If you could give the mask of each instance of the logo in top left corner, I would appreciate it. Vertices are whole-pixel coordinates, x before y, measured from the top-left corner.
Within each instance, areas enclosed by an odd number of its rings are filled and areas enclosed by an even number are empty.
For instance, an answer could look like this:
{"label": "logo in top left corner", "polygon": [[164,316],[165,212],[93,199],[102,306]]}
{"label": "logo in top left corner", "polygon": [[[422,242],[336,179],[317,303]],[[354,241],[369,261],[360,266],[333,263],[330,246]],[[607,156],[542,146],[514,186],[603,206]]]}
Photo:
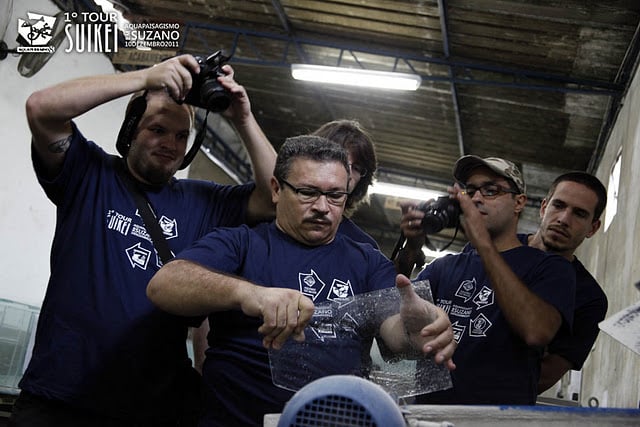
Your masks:
{"label": "logo in top left corner", "polygon": [[27,20],[18,18],[18,34],[17,41],[22,45],[17,48],[17,52],[26,53],[24,52],[49,53],[55,51],[55,46],[47,46],[52,39],[56,23],[56,16],[50,16],[31,12],[27,12]]}

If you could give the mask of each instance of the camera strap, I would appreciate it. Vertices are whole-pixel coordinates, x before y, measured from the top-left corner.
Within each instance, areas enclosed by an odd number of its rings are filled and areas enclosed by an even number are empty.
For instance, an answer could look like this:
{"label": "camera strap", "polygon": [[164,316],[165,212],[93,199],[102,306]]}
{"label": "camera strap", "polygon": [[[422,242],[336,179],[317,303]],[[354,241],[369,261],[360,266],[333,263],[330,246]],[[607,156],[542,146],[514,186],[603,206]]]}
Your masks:
{"label": "camera strap", "polygon": [[428,234],[425,234],[425,245],[429,250],[437,252],[443,251],[449,248],[449,247],[455,240],[458,234],[458,232],[460,228],[460,223],[459,220],[456,224],[454,234],[450,240],[442,247],[436,247],[431,241],[428,236]]}
{"label": "camera strap", "polygon": [[150,235],[154,246],[163,264],[165,264],[175,256],[171,251],[164,235],[155,215],[151,204],[145,194],[136,182],[126,167],[125,160],[116,156],[112,156],[112,160],[116,171],[133,197],[137,207],[138,211],[142,218],[146,229]]}
{"label": "camera strap", "polygon": [[[409,278],[415,267],[421,268],[424,266],[426,259],[422,250],[411,250],[405,246],[406,242],[406,238],[402,230],[390,257],[396,266],[398,272],[404,274]],[[460,228],[460,223],[458,219],[456,225],[454,234],[450,241],[440,248],[436,247],[430,239],[427,233],[424,234],[425,241],[425,245],[430,251],[438,252],[446,250],[454,242]]]}
{"label": "camera strap", "polygon": [[186,154],[180,167],[179,166],[179,170],[186,168],[193,160],[197,154],[205,138],[207,131],[207,121],[209,110],[206,110],[205,116],[202,121],[200,129],[197,132],[192,146]]}

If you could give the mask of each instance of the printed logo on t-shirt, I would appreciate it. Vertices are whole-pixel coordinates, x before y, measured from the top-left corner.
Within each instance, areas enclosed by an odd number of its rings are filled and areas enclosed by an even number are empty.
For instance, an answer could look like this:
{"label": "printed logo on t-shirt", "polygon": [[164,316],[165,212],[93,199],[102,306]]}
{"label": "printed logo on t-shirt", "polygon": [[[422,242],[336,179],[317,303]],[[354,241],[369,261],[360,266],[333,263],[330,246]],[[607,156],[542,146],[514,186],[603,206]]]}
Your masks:
{"label": "printed logo on t-shirt", "polygon": [[441,299],[437,299],[436,303],[438,307],[442,308],[445,312],[445,313],[449,314],[451,310],[452,306],[452,301],[450,300]]}
{"label": "printed logo on t-shirt", "polygon": [[152,242],[151,236],[150,236],[145,227],[141,224],[133,224],[131,235],[137,237],[144,239],[150,242]]}
{"label": "printed logo on t-shirt", "polygon": [[456,304],[457,305],[452,305],[450,311],[447,313],[451,316],[455,316],[459,317],[466,318],[470,317],[472,312],[472,307],[461,306]]}
{"label": "printed logo on t-shirt", "polygon": [[151,251],[142,247],[140,241],[126,250],[127,256],[133,268],[138,267],[146,271],[148,264],[149,260],[152,254]]}
{"label": "printed logo on t-shirt", "polygon": [[[178,228],[176,219],[171,219],[163,215],[158,221],[158,223],[161,229],[163,234],[167,240],[172,239],[178,237]],[[152,243],[151,237],[146,228],[143,222],[140,224],[134,224],[131,234],[137,237],[142,238]],[[142,217],[136,208],[136,215],[142,221]]]}
{"label": "printed logo on t-shirt", "polygon": [[345,282],[337,279],[334,279],[328,294],[327,299],[333,301],[353,297],[354,295],[350,281]]}
{"label": "printed logo on t-shirt", "polygon": [[310,329],[316,337],[321,341],[323,341],[328,338],[336,338],[336,333],[333,318],[333,309],[330,307],[316,307],[310,325]]}
{"label": "printed logo on t-shirt", "polygon": [[459,344],[466,329],[466,326],[461,324],[457,321],[452,324],[452,327],[454,335],[454,340]]}
{"label": "printed logo on t-shirt", "polygon": [[163,215],[159,220],[159,224],[164,234],[167,239],[172,239],[178,237],[178,232],[177,223],[175,219],[170,219]]}
{"label": "printed logo on t-shirt", "polygon": [[486,332],[491,328],[492,324],[481,312],[476,318],[472,320],[469,331],[469,335],[473,337],[486,337]]}
{"label": "printed logo on t-shirt", "polygon": [[465,302],[469,301],[475,293],[476,289],[476,281],[475,277],[471,280],[464,280],[460,285],[456,291],[455,296],[463,298]]}
{"label": "printed logo on t-shirt", "polygon": [[327,340],[332,340],[338,338],[338,331],[343,338],[345,334],[352,334],[356,336],[358,335],[357,331],[359,325],[357,320],[349,313],[344,313],[342,317],[338,318],[334,318],[335,312],[330,308],[323,310],[322,307],[316,307],[312,320],[309,325],[309,328],[315,336],[318,339],[323,342]]}
{"label": "printed logo on t-shirt", "polygon": [[485,286],[474,296],[473,301],[479,309],[494,304],[494,294],[492,289]]}
{"label": "printed logo on t-shirt", "polygon": [[315,300],[322,290],[324,289],[325,285],[315,272],[315,271],[311,269],[309,273],[299,273],[299,288],[302,293],[313,300]]}
{"label": "printed logo on t-shirt", "polygon": [[132,222],[132,218],[125,215],[119,213],[114,210],[107,210],[107,229],[116,231],[126,236],[129,232]]}

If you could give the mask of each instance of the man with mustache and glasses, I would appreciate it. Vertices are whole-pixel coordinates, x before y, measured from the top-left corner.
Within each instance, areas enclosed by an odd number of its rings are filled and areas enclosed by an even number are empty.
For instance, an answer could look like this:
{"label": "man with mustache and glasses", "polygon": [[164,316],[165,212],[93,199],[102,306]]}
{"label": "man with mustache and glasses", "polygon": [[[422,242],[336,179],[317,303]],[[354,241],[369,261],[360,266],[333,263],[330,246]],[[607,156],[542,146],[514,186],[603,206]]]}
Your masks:
{"label": "man with mustache and glasses", "polygon": [[[388,349],[394,352],[415,350],[418,355],[431,354],[439,364],[455,369],[450,359],[455,347],[450,323],[445,312],[416,295],[407,277],[396,274],[392,262],[370,244],[357,242],[338,231],[349,192],[349,166],[347,152],[339,145],[319,136],[301,136],[287,139],[279,151],[271,183],[272,199],[276,207],[276,221],[251,228],[245,226],[215,230],[184,251],[158,271],[149,283],[147,294],[158,307],[170,313],[186,316],[208,316],[211,329],[203,370],[204,392],[204,411],[199,426],[262,426],[264,414],[282,412],[284,405],[293,395],[293,391],[274,386],[267,349],[281,349],[287,339],[303,340],[312,350],[304,369],[323,375],[361,373],[370,350],[371,336],[379,335]],[[363,324],[354,322],[348,334],[325,335],[322,340],[304,334],[304,328],[311,319],[316,303],[345,301],[346,297],[394,287],[394,282],[401,292],[400,313],[370,313],[375,319],[362,331]]]}
{"label": "man with mustache and glasses", "polygon": [[[347,152],[350,169],[349,194],[345,203],[343,217],[337,232],[341,233],[358,242],[368,243],[379,250],[377,242],[353,222],[350,216],[368,200],[368,191],[373,181],[377,168],[377,161],[374,143],[372,137],[360,124],[357,120],[345,119],[340,119],[325,123],[310,134],[323,137],[342,146]],[[201,372],[207,346],[207,336],[210,328],[206,321],[201,326],[193,331],[192,337],[194,348],[194,366]]]}
{"label": "man with mustache and glasses", "polygon": [[[454,165],[453,174],[457,182],[450,190],[450,197],[459,202],[462,213],[460,222],[470,243],[468,251],[434,260],[417,276],[418,280],[429,279],[436,304],[448,312],[458,346],[453,359],[457,367],[452,373],[453,388],[417,397],[417,403],[440,404],[508,404],[535,405],[543,351],[559,330],[570,330],[573,317],[575,286],[575,274],[569,262],[561,256],[523,245],[517,235],[518,220],[526,201],[526,187],[520,171],[511,161],[493,157],[462,156]],[[405,208],[401,225],[411,247],[419,248],[424,240],[424,233],[420,225],[423,213]]]}

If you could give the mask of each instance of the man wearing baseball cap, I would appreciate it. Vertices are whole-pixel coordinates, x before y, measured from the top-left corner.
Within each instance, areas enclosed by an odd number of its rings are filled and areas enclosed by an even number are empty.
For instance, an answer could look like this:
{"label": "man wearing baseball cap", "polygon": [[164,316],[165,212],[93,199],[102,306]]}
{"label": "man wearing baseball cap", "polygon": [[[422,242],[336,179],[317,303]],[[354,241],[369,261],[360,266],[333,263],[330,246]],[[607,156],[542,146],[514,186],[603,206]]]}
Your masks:
{"label": "man wearing baseball cap", "polygon": [[[457,367],[452,373],[453,389],[417,397],[417,403],[440,404],[506,404],[535,405],[542,356],[545,347],[561,328],[571,329],[575,286],[575,275],[569,262],[560,256],[522,245],[517,236],[518,220],[527,200],[525,183],[519,168],[509,160],[493,157],[462,156],[454,165],[453,172],[456,182],[449,190],[451,198],[459,203],[461,210],[461,224],[470,243],[470,250],[434,260],[416,278],[430,281],[435,302],[449,314],[458,347],[453,359]],[[413,241],[425,238],[418,218],[422,213],[415,212],[415,218],[405,212],[403,219],[403,231],[408,239]],[[416,223],[418,227],[408,226],[409,221]]]}
{"label": "man wearing baseball cap", "polygon": [[508,180],[513,190],[517,190],[521,194],[526,194],[526,186],[522,174],[516,165],[511,161],[496,157],[488,157],[483,159],[473,155],[466,155],[457,160],[454,166],[453,173],[455,179],[460,183],[464,183],[471,174],[475,168],[483,166],[497,174]]}

